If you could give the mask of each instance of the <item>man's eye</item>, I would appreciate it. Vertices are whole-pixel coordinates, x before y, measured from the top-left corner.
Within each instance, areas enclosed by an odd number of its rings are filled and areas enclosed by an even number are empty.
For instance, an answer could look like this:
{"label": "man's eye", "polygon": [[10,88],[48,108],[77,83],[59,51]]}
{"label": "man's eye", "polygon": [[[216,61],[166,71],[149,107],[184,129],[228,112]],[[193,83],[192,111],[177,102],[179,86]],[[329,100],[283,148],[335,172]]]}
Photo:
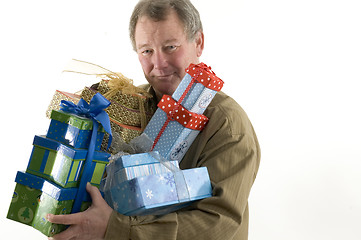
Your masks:
{"label": "man's eye", "polygon": [[169,45],[171,46],[167,46],[167,48],[169,51],[173,51],[173,50],[177,49],[177,46],[173,45]]}
{"label": "man's eye", "polygon": [[151,54],[151,50],[146,50],[142,51],[143,56],[144,55],[148,55]]}

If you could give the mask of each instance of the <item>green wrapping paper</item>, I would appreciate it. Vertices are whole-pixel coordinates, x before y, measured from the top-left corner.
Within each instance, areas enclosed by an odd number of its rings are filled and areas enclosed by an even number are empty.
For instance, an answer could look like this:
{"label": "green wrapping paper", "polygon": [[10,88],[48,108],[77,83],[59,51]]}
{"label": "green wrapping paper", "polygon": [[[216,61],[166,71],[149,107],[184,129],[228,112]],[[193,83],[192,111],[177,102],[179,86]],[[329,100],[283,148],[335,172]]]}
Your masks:
{"label": "green wrapping paper", "polygon": [[[33,227],[47,236],[52,236],[66,229],[66,226],[51,223],[46,220],[46,215],[49,213],[57,215],[62,214],[70,214],[77,190],[76,188],[62,188],[46,180],[36,176],[18,171],[15,182],[17,182],[7,216],[7,218]],[[82,211],[86,209],[90,204],[90,199],[85,199],[82,205]]]}

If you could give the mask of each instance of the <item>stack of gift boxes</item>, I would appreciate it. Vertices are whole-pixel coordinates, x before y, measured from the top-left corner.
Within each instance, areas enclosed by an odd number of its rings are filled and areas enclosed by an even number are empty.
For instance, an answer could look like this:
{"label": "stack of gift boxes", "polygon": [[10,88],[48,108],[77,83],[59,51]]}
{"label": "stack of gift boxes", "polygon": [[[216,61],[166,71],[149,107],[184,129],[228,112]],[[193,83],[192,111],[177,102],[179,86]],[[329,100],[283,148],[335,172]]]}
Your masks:
{"label": "stack of gift boxes", "polygon": [[[174,211],[194,201],[211,196],[212,191],[207,169],[203,167],[184,170],[180,170],[178,165],[196,137],[207,123],[208,119],[202,114],[208,106],[215,95],[223,87],[223,81],[217,77],[209,67],[202,63],[197,65],[191,64],[186,70],[186,74],[172,96],[164,95],[159,103],[158,108],[145,129],[143,135],[152,142],[151,152],[138,155],[131,155],[134,165],[130,165],[128,156],[122,156],[115,160],[115,164],[109,164],[106,171],[111,173],[105,180],[103,191],[107,202],[112,208],[125,215],[146,215],[150,214],[159,215]],[[157,174],[149,174],[141,171],[131,175],[127,172],[134,173],[142,159],[146,159],[157,164],[161,163],[163,171]]]}
{"label": "stack of gift boxes", "polygon": [[[99,186],[107,203],[119,213],[130,216],[151,214],[158,215],[169,213],[187,205],[194,201],[212,196],[212,190],[207,168],[203,167],[183,170],[179,169],[179,163],[196,137],[205,126],[208,120],[203,113],[217,92],[221,90],[223,83],[204,63],[196,65],[192,64],[186,69],[187,73],[172,96],[164,95],[151,119],[139,139],[143,138],[150,142],[149,147],[141,153],[131,154],[116,154],[112,156],[112,161],[108,164],[109,154],[99,151],[94,153],[91,182],[94,185]],[[91,135],[92,121],[68,114],[58,110],[52,110],[50,114],[52,120],[46,137],[36,136],[34,140],[34,147],[26,173],[18,172],[16,180],[17,184],[9,211],[8,218],[30,225],[49,236],[62,231],[66,226],[52,224],[46,221],[45,217],[46,213],[61,214],[67,214],[72,212],[72,206],[82,174],[82,168],[84,157],[87,153],[88,142]],[[79,96],[58,91],[54,102],[59,98],[79,102]],[[100,150],[105,131],[101,127],[97,132],[95,149]],[[86,101],[96,93],[90,89],[86,89],[82,95]],[[90,199],[83,198],[82,211],[89,205]],[[107,110],[111,121],[119,112]],[[107,177],[101,180],[106,165]],[[111,129],[114,133],[114,124]]]}
{"label": "stack of gift boxes", "polygon": [[[80,190],[79,186],[84,173],[84,167],[88,154],[91,141],[93,125],[93,120],[58,110],[51,111],[51,121],[46,136],[41,136],[35,135],[33,143],[33,148],[27,168],[25,172],[19,171],[16,176],[16,184],[13,196],[8,213],[7,218],[29,225],[40,231],[47,236],[51,236],[67,228],[63,225],[52,224],[46,220],[46,214],[50,213],[55,214],[68,214],[72,212],[83,211],[90,205],[91,201],[90,196],[84,192],[85,188]],[[89,164],[90,172],[90,176],[87,177],[92,185],[99,187],[105,168],[109,161],[110,154],[99,150],[104,136],[104,129],[101,126],[96,133],[95,150]],[[74,201],[81,192],[83,193],[80,202],[80,209],[74,210]]]}

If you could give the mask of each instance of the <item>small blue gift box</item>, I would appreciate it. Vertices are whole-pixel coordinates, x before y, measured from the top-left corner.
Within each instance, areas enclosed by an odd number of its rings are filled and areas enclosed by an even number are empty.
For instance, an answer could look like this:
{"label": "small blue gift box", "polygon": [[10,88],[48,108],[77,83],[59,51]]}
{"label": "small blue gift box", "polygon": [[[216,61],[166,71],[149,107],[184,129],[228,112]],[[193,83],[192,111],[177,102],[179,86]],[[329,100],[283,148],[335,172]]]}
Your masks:
{"label": "small blue gift box", "polygon": [[[204,112],[217,92],[220,91],[223,85],[223,81],[216,76],[204,63],[196,65],[192,64],[186,70],[186,74],[171,97],[165,95],[157,106],[159,107],[143,132],[155,143],[152,150],[157,151],[168,160],[176,160],[180,162],[190,146],[196,137],[202,129],[200,123],[205,124],[203,120],[200,121],[201,115]],[[189,120],[184,120],[188,115],[192,115]],[[183,110],[186,110],[183,114],[178,114]]]}
{"label": "small blue gift box", "polygon": [[[34,145],[26,172],[48,179],[65,188],[77,187],[81,176],[83,163],[86,157],[88,150],[76,149],[53,140],[42,136],[35,136],[33,144]],[[98,151],[94,153],[92,164],[93,173],[91,181],[93,185],[99,186],[101,180],[106,166],[109,161],[110,154],[104,152]]]}
{"label": "small blue gift box", "polygon": [[[118,184],[124,181],[143,176],[162,173],[169,172],[175,169],[179,169],[178,161],[169,161],[161,162],[160,157],[158,152],[152,152],[150,153],[143,153],[128,155],[123,155],[116,159],[107,166],[107,172],[113,176],[113,182]],[[168,164],[172,164],[171,166]]]}
{"label": "small blue gift box", "polygon": [[123,155],[114,160],[110,165],[109,163],[109,167],[113,167],[114,171],[115,172],[121,169],[135,166],[146,165],[150,164],[157,163],[160,161],[155,158],[159,153],[158,152],[155,152],[151,153],[141,153],[135,154]]}
{"label": "small blue gift box", "polygon": [[[46,137],[55,140],[73,147],[78,148],[87,149],[89,146],[92,133],[93,121],[90,119],[61,111],[59,110],[52,110],[50,117],[52,119],[50,123],[48,131]],[[95,145],[95,150],[99,150],[105,133],[103,128],[97,131],[97,135]]]}
{"label": "small blue gift box", "polygon": [[105,198],[110,206],[122,214],[130,216],[137,215],[155,215],[164,214],[178,209],[194,201],[209,197],[212,195],[212,191],[207,169],[204,167],[199,168],[189,169],[172,173],[172,172],[165,173],[140,177],[135,178],[131,180],[125,181],[119,184],[115,184],[109,190],[105,192]]}
{"label": "small blue gift box", "polygon": [[[119,183],[128,180],[132,179],[136,177],[145,176],[154,174],[158,174],[172,171],[166,167],[166,166],[159,162],[155,163],[151,163],[153,164],[135,166],[124,168],[115,173],[114,177]],[[178,167],[178,162],[176,161],[171,161],[170,163],[174,165],[174,167]]]}

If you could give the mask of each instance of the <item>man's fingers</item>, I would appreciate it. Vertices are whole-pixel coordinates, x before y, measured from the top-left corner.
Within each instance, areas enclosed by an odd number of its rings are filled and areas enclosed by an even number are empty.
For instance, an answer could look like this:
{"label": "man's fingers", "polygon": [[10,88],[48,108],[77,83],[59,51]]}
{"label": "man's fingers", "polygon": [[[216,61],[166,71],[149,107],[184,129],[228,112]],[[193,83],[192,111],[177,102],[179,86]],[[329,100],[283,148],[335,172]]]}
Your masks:
{"label": "man's fingers", "polygon": [[[83,212],[79,212],[79,213],[60,215],[48,214],[47,217],[48,221],[57,224],[69,225],[80,224],[82,220],[82,216]],[[96,205],[100,201],[104,201],[98,188],[94,186],[93,186],[89,183],[87,183],[86,188],[92,199],[92,204]]]}
{"label": "man's fingers", "polygon": [[67,240],[72,239],[77,236],[76,233],[77,235],[76,227],[72,226],[69,227],[69,228],[62,232],[57,234],[52,237],[48,238],[50,240]]}
{"label": "man's fingers", "polygon": [[78,224],[81,222],[81,213],[76,213],[74,214],[60,215],[48,214],[47,216],[47,220],[50,222],[57,224],[69,225]]}
{"label": "man's fingers", "polygon": [[90,195],[92,200],[92,204],[94,205],[98,205],[99,201],[104,201],[98,188],[94,186],[93,186],[88,182],[86,186],[86,189],[87,191]]}
{"label": "man's fingers", "polygon": [[58,215],[48,214],[47,217],[48,221],[56,224],[71,225],[68,229],[60,233],[53,236],[52,239],[56,240],[83,239],[99,239],[104,236],[109,218],[113,210],[110,208],[102,197],[100,192],[98,188],[93,186],[89,182],[86,186],[86,189],[91,196],[92,200],[92,204],[90,208],[83,212],[76,213],[67,215]]}

